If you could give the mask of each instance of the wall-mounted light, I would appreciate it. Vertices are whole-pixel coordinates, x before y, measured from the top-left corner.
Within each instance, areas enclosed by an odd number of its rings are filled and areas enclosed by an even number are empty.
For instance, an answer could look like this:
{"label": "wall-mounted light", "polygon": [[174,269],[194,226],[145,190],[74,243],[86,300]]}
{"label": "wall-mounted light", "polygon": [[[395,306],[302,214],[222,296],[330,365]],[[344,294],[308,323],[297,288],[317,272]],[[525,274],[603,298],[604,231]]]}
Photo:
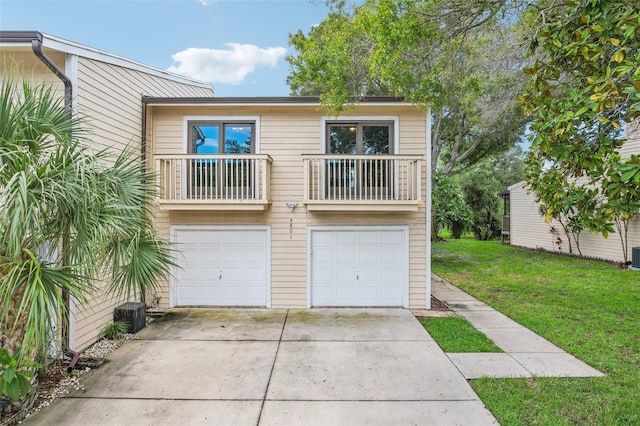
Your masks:
{"label": "wall-mounted light", "polygon": [[297,207],[298,203],[296,202],[287,202],[286,204],[291,210],[292,211]]}

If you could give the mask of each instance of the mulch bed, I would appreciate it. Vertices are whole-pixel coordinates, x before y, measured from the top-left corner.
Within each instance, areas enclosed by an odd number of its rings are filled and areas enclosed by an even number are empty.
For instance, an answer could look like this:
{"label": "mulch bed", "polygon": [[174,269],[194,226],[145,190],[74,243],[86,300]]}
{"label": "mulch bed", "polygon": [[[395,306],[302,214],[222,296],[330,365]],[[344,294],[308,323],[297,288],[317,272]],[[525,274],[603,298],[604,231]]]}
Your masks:
{"label": "mulch bed", "polygon": [[[64,378],[68,375],[66,366],[58,364],[55,364],[49,368],[46,372],[42,373],[38,376],[37,393],[33,406],[37,407],[49,399],[52,392]],[[19,412],[5,412],[0,417],[0,425],[8,424],[9,425],[14,423],[11,419],[17,414],[22,414]]]}
{"label": "mulch bed", "polygon": [[436,311],[451,311],[450,307],[444,302],[441,301],[432,295],[431,298],[431,310]]}

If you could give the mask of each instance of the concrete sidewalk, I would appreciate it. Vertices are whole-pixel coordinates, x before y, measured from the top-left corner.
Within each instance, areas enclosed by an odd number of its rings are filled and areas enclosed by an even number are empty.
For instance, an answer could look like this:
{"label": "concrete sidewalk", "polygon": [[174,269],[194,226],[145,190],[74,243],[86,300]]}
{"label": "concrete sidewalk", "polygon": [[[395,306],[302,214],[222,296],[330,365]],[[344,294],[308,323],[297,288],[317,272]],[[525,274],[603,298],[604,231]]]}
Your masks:
{"label": "concrete sidewalk", "polygon": [[551,377],[600,377],[605,375],[569,354],[545,339],[459,289],[433,273],[432,275],[432,292],[435,297],[444,302],[459,316],[469,321],[473,327],[487,335],[505,353],[447,353],[449,358],[468,380],[482,377],[493,377],[498,378],[544,376]]}
{"label": "concrete sidewalk", "polygon": [[102,367],[82,377],[84,390],[73,392],[24,422],[29,425],[63,424],[68,425],[180,425],[205,424],[240,425],[491,425],[497,423],[460,372],[430,337],[409,310],[401,309],[343,309],[275,310],[187,309],[173,311],[165,319],[153,323],[110,355]]}

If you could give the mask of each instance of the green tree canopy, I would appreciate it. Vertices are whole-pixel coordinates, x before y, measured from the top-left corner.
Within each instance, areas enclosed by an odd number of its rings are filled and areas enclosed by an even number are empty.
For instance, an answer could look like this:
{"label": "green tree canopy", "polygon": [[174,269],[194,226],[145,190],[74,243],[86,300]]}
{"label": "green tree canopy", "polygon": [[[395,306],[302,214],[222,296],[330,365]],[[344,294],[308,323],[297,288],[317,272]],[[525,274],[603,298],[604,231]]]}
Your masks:
{"label": "green tree canopy", "polygon": [[[640,192],[640,160],[636,154],[624,159],[618,153],[625,140],[625,128],[640,116],[640,3],[633,0],[579,0],[570,2],[553,1],[543,7],[530,11],[530,51],[537,61],[525,71],[532,77],[532,89],[521,97],[526,112],[532,119],[531,150],[526,160],[527,166],[526,179],[539,201],[545,205],[547,220],[558,217],[567,211],[567,204],[559,199],[568,197],[566,188],[583,188],[582,192],[597,191],[584,206],[597,214],[585,216],[585,225],[594,232],[602,232],[605,237],[615,223],[622,237],[625,233],[629,218],[637,214],[637,202]],[[622,242],[624,256],[627,260],[626,242]]]}
{"label": "green tree canopy", "polygon": [[365,95],[393,95],[403,97],[417,105],[431,108],[433,113],[432,169],[440,168],[449,175],[491,153],[506,151],[516,143],[524,127],[524,119],[517,103],[517,95],[522,89],[523,53],[519,46],[513,25],[498,17],[503,2],[464,0],[457,2],[438,0],[375,0],[350,9],[344,2],[335,2],[329,17],[306,33],[300,31],[290,36],[290,44],[296,52],[287,58],[290,64],[289,84],[294,95],[319,95],[322,103],[336,114]]}
{"label": "green tree canopy", "polygon": [[157,236],[152,224],[153,176],[144,171],[138,154],[128,151],[115,156],[106,151],[94,152],[90,149],[82,121],[72,117],[61,99],[49,85],[25,82],[21,85],[5,75],[0,90],[0,204],[2,211],[0,224],[0,344],[12,354],[20,347],[20,356],[29,357],[55,340],[51,336],[53,324],[61,324],[63,332],[68,326],[68,297],[81,304],[96,291],[95,282],[104,280],[113,293],[128,297],[144,297],[144,293],[154,288],[171,263],[168,243]]}

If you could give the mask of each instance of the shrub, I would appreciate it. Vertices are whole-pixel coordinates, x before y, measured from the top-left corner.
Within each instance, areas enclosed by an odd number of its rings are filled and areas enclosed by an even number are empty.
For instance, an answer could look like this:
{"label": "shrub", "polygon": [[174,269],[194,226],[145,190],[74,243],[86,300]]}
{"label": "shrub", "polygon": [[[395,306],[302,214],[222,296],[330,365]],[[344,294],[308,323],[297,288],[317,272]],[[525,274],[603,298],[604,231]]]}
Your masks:
{"label": "shrub", "polygon": [[32,361],[24,360],[11,356],[6,349],[0,347],[0,388],[2,397],[6,397],[13,401],[16,401],[25,396],[33,389],[31,382],[34,377],[32,370],[40,367],[40,364]]}
{"label": "shrub", "polygon": [[124,322],[116,321],[118,322],[113,322],[108,324],[102,329],[102,333],[107,339],[112,340],[116,340],[122,338],[124,334],[128,332],[128,324]]}

